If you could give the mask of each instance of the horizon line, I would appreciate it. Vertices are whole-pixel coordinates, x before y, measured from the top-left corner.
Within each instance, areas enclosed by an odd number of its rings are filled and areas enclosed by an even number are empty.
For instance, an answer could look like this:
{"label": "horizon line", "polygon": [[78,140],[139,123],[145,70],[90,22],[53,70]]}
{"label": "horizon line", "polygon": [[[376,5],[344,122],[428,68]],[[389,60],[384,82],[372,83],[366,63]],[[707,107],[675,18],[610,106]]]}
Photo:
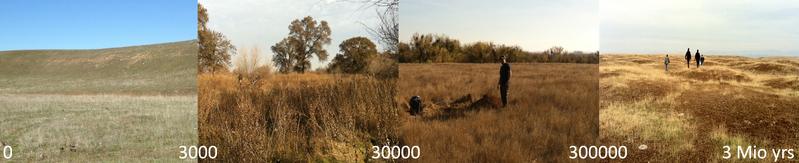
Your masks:
{"label": "horizon line", "polygon": [[4,50],[0,50],[0,52],[24,51],[60,51],[58,50],[66,51],[75,50],[73,51],[92,50],[103,50],[107,49],[124,48],[132,47],[145,46],[162,44],[166,44],[184,42],[195,41],[199,41],[199,40],[195,38],[195,39],[180,40],[168,41],[164,42],[146,43],[137,44],[129,45],[125,45],[109,47],[97,48],[85,48],[65,49],[60,49],[56,48],[50,49],[45,48],[41,49],[16,49]]}

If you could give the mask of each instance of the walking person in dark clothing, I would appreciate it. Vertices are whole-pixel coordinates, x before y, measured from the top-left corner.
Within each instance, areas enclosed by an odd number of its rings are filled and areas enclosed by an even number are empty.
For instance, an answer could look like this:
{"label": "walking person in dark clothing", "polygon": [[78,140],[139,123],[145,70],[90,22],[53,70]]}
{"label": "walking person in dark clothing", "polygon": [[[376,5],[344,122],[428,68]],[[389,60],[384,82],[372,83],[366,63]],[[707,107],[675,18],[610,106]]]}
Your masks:
{"label": "walking person in dark clothing", "polygon": [[500,89],[500,93],[502,102],[504,107],[507,105],[509,82],[510,77],[512,72],[510,66],[507,62],[507,60],[506,56],[502,56],[502,65],[499,72],[500,76],[498,84],[498,86]]}
{"label": "walking person in dark clothing", "polygon": [[690,64],[691,56],[690,49],[689,47],[685,54],[686,64],[687,62],[688,68],[690,68]]}
{"label": "walking person in dark clothing", "polygon": [[704,56],[701,56],[700,61],[700,65],[702,65],[703,67],[705,58]]}
{"label": "walking person in dark clothing", "polygon": [[698,49],[697,48],[695,55],[695,57],[697,68],[699,68],[701,60],[700,56],[701,58],[701,56]]}

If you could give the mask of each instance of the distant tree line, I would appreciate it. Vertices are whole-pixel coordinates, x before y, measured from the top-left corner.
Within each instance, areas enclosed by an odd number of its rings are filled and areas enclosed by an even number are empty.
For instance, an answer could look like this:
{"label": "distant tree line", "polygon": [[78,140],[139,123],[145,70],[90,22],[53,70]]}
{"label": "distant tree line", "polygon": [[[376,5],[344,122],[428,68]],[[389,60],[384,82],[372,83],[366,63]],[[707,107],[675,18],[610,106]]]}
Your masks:
{"label": "distant tree line", "polygon": [[599,59],[598,52],[584,52],[578,51],[568,52],[562,47],[556,46],[541,52],[533,52],[525,51],[517,46],[510,46],[502,44],[496,44],[492,42],[478,42],[466,44],[462,44],[459,40],[443,35],[423,34],[425,35],[415,34],[409,42],[400,42],[398,46],[399,52],[394,57],[401,63],[437,63],[448,62],[471,63],[494,63],[499,61],[500,57],[504,55],[508,57],[508,62],[536,62],[581,63],[590,63],[597,64]]}

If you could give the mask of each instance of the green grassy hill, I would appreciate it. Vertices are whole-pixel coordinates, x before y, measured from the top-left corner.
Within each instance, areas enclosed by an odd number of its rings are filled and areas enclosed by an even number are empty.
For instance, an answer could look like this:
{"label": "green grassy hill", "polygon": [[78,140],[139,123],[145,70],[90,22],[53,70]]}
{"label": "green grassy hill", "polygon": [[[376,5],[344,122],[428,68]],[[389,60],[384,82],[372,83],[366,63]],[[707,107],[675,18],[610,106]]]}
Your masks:
{"label": "green grassy hill", "polygon": [[0,51],[0,93],[69,94],[196,94],[196,86],[197,40],[148,45],[114,48],[90,50],[36,50]]}

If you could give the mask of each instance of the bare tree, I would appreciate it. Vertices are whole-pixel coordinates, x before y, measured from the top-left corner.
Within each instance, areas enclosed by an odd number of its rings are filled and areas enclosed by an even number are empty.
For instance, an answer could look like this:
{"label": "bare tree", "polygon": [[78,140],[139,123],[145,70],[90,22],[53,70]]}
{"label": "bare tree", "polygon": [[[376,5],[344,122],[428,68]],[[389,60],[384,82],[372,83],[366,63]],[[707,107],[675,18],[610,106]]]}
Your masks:
{"label": "bare tree", "polygon": [[398,58],[399,30],[399,19],[398,15],[399,5],[399,0],[351,0],[350,2],[365,4],[362,8],[368,8],[375,7],[380,22],[376,25],[366,25],[368,32],[378,39],[378,42],[383,45],[383,46],[388,53],[394,55]]}
{"label": "bare tree", "polygon": [[261,59],[260,55],[260,51],[261,50],[256,47],[254,48],[244,50],[240,50],[235,61],[236,68],[235,71],[237,73],[247,75],[253,74],[257,68],[263,65],[263,61]]}
{"label": "bare tree", "polygon": [[565,54],[566,52],[564,48],[560,46],[554,46],[550,48],[546,51],[549,54],[554,55],[558,55]]}

